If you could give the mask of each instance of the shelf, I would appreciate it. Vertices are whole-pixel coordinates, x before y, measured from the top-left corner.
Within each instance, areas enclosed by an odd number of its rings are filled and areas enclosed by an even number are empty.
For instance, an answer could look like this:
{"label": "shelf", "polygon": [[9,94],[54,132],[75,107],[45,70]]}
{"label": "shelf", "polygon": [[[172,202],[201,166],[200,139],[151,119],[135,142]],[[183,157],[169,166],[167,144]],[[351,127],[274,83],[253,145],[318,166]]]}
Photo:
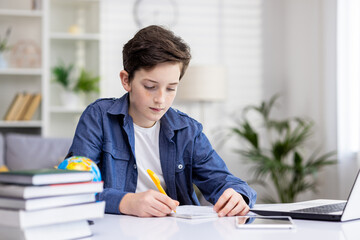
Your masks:
{"label": "shelf", "polygon": [[21,68],[8,68],[6,69],[0,69],[0,75],[22,75],[26,76],[30,75],[39,76],[42,74],[42,69],[36,68],[29,68],[25,69]]}
{"label": "shelf", "polygon": [[91,70],[92,74],[101,75],[99,56],[101,52],[100,43],[102,39],[100,24],[100,6],[101,0],[48,0],[44,10],[45,21],[47,25],[45,37],[45,41],[48,48],[48,65],[43,78],[45,83],[45,90],[47,98],[44,102],[46,103],[43,113],[45,122],[42,133],[44,136],[59,137],[73,137],[78,121],[86,106],[82,106],[88,99],[84,96],[80,96],[79,102],[71,104],[62,102],[63,92],[60,86],[53,85],[51,79],[52,74],[51,69],[62,61],[67,65],[72,64],[74,67],[72,74],[77,75],[82,69]]}
{"label": "shelf", "polygon": [[0,16],[6,16],[23,17],[42,17],[43,14],[42,11],[38,10],[22,10],[4,9],[0,9]]}
{"label": "shelf", "polygon": [[59,106],[54,106],[50,108],[50,112],[55,113],[62,113],[77,114],[81,114],[85,109],[85,107],[81,107],[71,108]]}
{"label": "shelf", "polygon": [[40,121],[35,121],[37,120],[31,121],[2,121],[4,120],[0,121],[0,128],[38,128],[42,127],[42,122]]}
{"label": "shelf", "polygon": [[74,4],[79,3],[89,4],[90,3],[99,3],[100,0],[53,0],[51,1],[63,4],[68,3],[66,4],[71,4],[71,6],[74,6]]}
{"label": "shelf", "polygon": [[100,35],[98,34],[87,33],[83,34],[74,34],[57,32],[53,32],[52,34],[51,32],[50,38],[54,40],[79,40],[92,41],[96,41],[100,40]]}

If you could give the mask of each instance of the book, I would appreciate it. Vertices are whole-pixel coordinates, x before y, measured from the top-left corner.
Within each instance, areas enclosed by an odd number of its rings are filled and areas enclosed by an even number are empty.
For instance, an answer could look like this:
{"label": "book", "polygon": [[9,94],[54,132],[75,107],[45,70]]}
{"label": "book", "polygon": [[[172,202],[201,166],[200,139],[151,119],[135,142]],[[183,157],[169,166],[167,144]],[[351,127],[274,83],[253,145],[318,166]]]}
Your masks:
{"label": "book", "polygon": [[10,121],[15,121],[19,115],[20,112],[22,108],[24,103],[26,100],[26,93],[20,93],[20,96],[17,102],[15,103],[13,115],[11,117]]}
{"label": "book", "polygon": [[19,97],[19,93],[15,95],[11,103],[8,108],[4,117],[4,120],[8,121],[10,118],[12,114],[13,109],[18,97]]}
{"label": "book", "polygon": [[32,97],[27,109],[25,112],[23,118],[22,116],[22,120],[28,121],[32,119],[34,115],[40,104],[41,100],[41,94],[39,93],[37,94],[36,94]]}
{"label": "book", "polygon": [[14,120],[14,118],[19,107],[23,99],[24,95],[23,93],[17,93],[14,98],[11,104],[10,105],[8,110],[5,116],[4,120],[6,121],[10,121]]}
{"label": "book", "polygon": [[30,103],[32,96],[32,94],[28,93],[24,93],[24,95],[20,105],[13,119],[14,121],[18,121],[23,119],[22,118],[27,109],[29,103]]}
{"label": "book", "polygon": [[85,220],[80,221],[68,222],[64,223],[48,225],[22,229],[17,227],[0,226],[0,233],[1,239],[14,240],[46,240],[50,239],[52,240],[75,239],[92,236],[91,230],[87,221]]}
{"label": "book", "polygon": [[31,210],[37,210],[55,207],[85,203],[94,202],[95,200],[95,194],[92,193],[88,194],[82,194],[70,195],[50,197],[27,199],[10,198],[0,197],[0,208],[16,209]]}
{"label": "book", "polygon": [[45,197],[66,195],[88,193],[93,193],[102,192],[103,188],[103,182],[83,182],[79,183],[55,184],[51,185],[31,186],[27,185],[5,184],[0,184],[0,196],[5,197],[20,198],[27,199]]}
{"label": "book", "polygon": [[212,206],[207,206],[187,205],[181,205],[176,208],[176,213],[171,213],[171,216],[176,217],[190,219],[213,218],[217,218],[218,214],[214,211]]}
{"label": "book", "polygon": [[46,209],[30,211],[19,210],[5,209],[0,209],[0,225],[5,226],[24,228],[62,223],[81,220],[85,220],[97,218],[101,218],[104,216],[105,202],[102,201],[98,202],[74,205]]}
{"label": "book", "polygon": [[60,169],[37,169],[35,170],[26,170],[3,172],[0,173],[0,182],[7,183],[23,184],[40,185],[55,184],[75,182],[82,182],[91,181],[93,177],[92,173],[88,171],[80,171]]}

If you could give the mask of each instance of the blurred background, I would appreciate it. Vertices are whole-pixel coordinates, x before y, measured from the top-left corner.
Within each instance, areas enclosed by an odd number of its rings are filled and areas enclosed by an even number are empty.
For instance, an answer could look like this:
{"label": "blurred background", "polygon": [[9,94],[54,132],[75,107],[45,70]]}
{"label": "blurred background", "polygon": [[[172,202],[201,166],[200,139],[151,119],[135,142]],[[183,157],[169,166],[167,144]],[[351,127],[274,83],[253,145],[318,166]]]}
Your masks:
{"label": "blurred background", "polygon": [[[144,0],[0,0],[0,114],[3,119],[0,123],[0,132],[4,134],[13,132],[35,134],[45,137],[71,138],[81,113],[90,102],[100,97],[121,97],[124,93],[118,74],[122,68],[122,47],[142,27],[153,24],[164,25],[180,36],[190,45],[193,57],[186,77],[173,106],[203,123],[204,131],[233,174],[245,180],[252,179],[251,167],[243,162],[241,156],[233,151],[243,142],[225,134],[247,105],[259,105],[264,100],[268,100],[275,94],[280,94],[273,114],[274,118],[304,117],[314,120],[314,133],[307,147],[317,147],[322,152],[337,151],[338,164],[326,167],[318,173],[318,192],[305,192],[298,200],[314,198],[346,198],[358,169],[359,136],[360,88],[359,82],[360,8],[358,0]],[[199,81],[197,87],[187,85],[186,81]],[[253,186],[260,194],[265,190],[259,186]],[[23,99],[23,105],[16,106],[16,99]],[[254,115],[252,121],[259,121]]]}

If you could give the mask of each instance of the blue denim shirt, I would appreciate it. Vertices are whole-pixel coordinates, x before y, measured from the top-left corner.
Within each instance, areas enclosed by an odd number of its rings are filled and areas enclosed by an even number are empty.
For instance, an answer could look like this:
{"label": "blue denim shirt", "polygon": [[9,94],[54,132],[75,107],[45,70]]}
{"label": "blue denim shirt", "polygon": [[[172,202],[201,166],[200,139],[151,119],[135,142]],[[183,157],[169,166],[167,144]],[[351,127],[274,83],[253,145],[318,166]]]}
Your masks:
{"label": "blue denim shirt", "polygon": [[[176,199],[183,205],[198,205],[199,203],[193,188],[193,183],[197,186],[208,201],[215,204],[223,192],[228,188],[232,188],[241,194],[251,208],[256,201],[256,192],[240,179],[232,175],[228,170],[224,162],[214,150],[207,138],[202,131],[202,125],[182,112],[170,108],[161,119],[159,142],[161,165],[165,182],[167,187],[166,192],[172,199]],[[90,158],[99,166],[104,184],[104,191],[97,195],[97,199],[106,201],[106,213],[119,213],[119,205],[124,195],[130,192],[135,192],[137,183],[137,168],[135,156],[134,128],[132,118],[128,113],[128,93],[118,99],[100,99],[89,105],[83,113],[79,121],[72,144],[69,150],[68,156],[84,156]]]}

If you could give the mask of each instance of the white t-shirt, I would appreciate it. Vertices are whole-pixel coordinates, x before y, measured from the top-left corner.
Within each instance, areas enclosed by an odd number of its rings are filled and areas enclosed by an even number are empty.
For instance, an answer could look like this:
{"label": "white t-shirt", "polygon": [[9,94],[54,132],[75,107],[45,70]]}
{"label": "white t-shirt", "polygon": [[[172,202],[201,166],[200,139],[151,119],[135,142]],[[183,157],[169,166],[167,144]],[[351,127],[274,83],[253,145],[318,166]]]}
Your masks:
{"label": "white t-shirt", "polygon": [[154,183],[151,179],[147,172],[147,168],[151,170],[159,177],[161,185],[165,190],[166,188],[161,166],[160,160],[159,147],[159,142],[160,122],[158,121],[153,127],[149,128],[143,128],[134,124],[135,144],[135,155],[138,174],[136,192],[143,192],[152,189],[158,191],[158,190]]}

